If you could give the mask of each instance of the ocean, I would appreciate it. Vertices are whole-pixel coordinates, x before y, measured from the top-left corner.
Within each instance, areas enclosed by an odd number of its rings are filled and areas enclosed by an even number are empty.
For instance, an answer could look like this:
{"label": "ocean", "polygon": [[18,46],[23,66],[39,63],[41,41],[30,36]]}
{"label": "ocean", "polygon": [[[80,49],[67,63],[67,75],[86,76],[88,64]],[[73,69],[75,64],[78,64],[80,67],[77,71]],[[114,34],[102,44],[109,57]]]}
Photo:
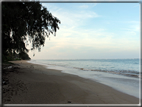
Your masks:
{"label": "ocean", "polygon": [[32,63],[44,65],[48,68],[51,69],[55,69],[60,70],[64,73],[66,73],[79,76],[85,78],[93,80],[109,86],[117,90],[130,95],[140,98],[140,86],[141,81],[140,68],[140,60],[138,59],[68,59],[64,60],[64,59],[57,60],[53,59],[55,60],[31,60],[27,62]]}

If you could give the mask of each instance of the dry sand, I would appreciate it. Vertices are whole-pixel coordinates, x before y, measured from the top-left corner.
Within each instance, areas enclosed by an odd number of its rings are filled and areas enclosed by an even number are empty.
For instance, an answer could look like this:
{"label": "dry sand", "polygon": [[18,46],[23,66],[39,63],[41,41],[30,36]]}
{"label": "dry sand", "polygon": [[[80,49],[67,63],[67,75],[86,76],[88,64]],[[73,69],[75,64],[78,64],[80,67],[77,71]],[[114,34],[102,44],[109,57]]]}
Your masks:
{"label": "dry sand", "polygon": [[3,104],[139,104],[139,99],[134,97],[115,90],[110,87],[107,86],[97,82],[82,78],[77,76],[64,73],[60,71],[51,69],[47,69],[43,66],[35,64],[28,63],[25,61],[13,61],[11,62],[19,65],[16,65],[20,68],[17,73],[13,72],[8,74],[9,82],[9,86],[5,85],[6,86],[2,86],[10,91],[3,93]]}

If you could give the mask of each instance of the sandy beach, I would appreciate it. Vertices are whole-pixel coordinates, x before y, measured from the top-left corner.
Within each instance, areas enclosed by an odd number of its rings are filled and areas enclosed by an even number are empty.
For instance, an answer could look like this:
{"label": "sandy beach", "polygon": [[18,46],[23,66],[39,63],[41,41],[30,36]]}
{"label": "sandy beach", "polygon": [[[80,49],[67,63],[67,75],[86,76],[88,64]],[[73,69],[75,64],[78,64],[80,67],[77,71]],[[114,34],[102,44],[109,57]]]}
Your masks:
{"label": "sandy beach", "polygon": [[29,63],[25,61],[10,61],[15,64],[14,66],[18,67],[17,72],[12,72],[7,75],[8,80],[9,78],[9,83],[8,85],[4,85],[3,88],[8,91],[4,92],[3,94],[3,98],[2,100],[3,104],[139,104],[139,99],[135,97],[128,95],[113,89],[113,88],[107,86],[97,82],[82,78],[77,76],[64,73],[58,70],[48,69],[41,65],[33,64]]}

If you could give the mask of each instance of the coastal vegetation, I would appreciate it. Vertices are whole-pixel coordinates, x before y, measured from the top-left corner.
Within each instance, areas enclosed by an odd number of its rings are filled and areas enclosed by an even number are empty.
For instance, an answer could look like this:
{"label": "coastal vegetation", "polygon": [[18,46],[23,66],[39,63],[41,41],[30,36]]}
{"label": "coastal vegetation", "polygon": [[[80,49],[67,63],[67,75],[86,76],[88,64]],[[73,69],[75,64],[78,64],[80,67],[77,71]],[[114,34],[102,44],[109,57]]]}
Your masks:
{"label": "coastal vegetation", "polygon": [[5,54],[7,55],[2,54],[2,57],[3,63],[7,63],[7,61],[20,60],[30,60],[31,59],[27,53],[25,52],[19,52],[21,53],[16,54],[18,53],[11,53]]}
{"label": "coastal vegetation", "polygon": [[[58,24],[60,24],[60,20],[54,16],[44,7],[43,7],[41,3],[36,1],[32,2],[22,1],[16,2],[9,2],[3,1],[2,4],[2,62],[19,59],[30,59],[28,55],[28,53],[31,49],[32,50],[38,49],[39,51],[41,50],[41,46],[44,46],[46,36],[47,37],[49,37],[50,34],[52,34],[56,35],[56,32],[59,28]],[[27,47],[30,43],[32,45],[30,49],[27,49]]]}

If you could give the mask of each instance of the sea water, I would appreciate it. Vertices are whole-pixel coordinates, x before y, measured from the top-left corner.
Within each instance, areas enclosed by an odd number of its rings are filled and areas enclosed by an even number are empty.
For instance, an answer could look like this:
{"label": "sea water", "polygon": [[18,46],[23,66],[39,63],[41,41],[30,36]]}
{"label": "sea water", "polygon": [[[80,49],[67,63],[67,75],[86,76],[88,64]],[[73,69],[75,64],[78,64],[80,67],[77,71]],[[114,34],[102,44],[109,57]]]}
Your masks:
{"label": "sea water", "polygon": [[130,95],[140,98],[140,85],[141,81],[140,61],[139,59],[74,59],[62,60],[64,59],[57,60],[53,59],[55,60],[32,60],[28,62],[33,63],[44,65],[51,69],[56,69],[60,70],[64,73],[66,73],[80,76],[81,77],[93,80],[109,86],[117,90]]}

